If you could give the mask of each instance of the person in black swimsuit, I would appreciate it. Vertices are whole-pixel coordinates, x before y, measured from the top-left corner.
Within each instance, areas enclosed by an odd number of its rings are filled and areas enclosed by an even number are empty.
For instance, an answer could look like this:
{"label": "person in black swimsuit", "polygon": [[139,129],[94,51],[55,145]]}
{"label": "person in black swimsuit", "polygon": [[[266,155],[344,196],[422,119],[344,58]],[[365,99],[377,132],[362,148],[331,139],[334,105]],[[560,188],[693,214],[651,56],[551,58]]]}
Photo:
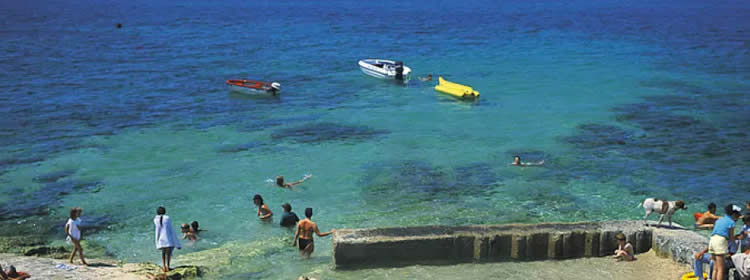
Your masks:
{"label": "person in black swimsuit", "polygon": [[310,220],[313,213],[312,208],[305,208],[305,215],[307,217],[298,223],[297,228],[294,239],[293,246],[299,246],[300,255],[304,257],[310,257],[314,250],[313,232],[320,237],[326,236],[332,234],[337,230],[333,229],[330,232],[322,233],[319,230],[316,223]]}

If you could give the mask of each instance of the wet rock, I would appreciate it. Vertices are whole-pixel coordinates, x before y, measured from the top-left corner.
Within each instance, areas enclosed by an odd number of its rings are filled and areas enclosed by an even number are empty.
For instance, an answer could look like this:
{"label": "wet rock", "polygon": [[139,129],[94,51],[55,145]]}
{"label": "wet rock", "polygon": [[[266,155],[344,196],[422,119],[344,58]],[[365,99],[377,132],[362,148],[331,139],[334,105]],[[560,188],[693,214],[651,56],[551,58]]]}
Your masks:
{"label": "wet rock", "polygon": [[41,246],[36,246],[25,248],[22,255],[29,256],[48,256],[54,258],[65,258],[69,252],[66,248],[59,246],[53,246],[39,245]]}
{"label": "wet rock", "polygon": [[266,144],[262,142],[252,141],[254,142],[250,142],[242,144],[232,144],[222,145],[216,148],[216,151],[222,153],[233,153],[245,151],[253,149],[264,145]]}
{"label": "wet rock", "polygon": [[59,203],[62,196],[75,192],[94,191],[98,190],[101,182],[95,181],[83,181],[69,180],[57,181],[60,179],[55,177],[68,173],[55,172],[54,176],[46,176],[44,180],[54,180],[54,182],[44,184],[43,187],[30,194],[24,195],[15,201],[0,206],[0,221],[31,216],[47,215],[54,206]]}
{"label": "wet rock", "polygon": [[277,130],[271,135],[272,139],[284,139],[302,143],[311,143],[329,141],[345,141],[349,140],[360,141],[371,139],[390,132],[383,130],[375,129],[365,126],[340,124],[332,123],[316,123],[312,124],[296,127]]}
{"label": "wet rock", "polygon": [[65,169],[67,170],[62,170],[48,173],[40,175],[34,178],[34,181],[40,183],[48,183],[57,182],[59,179],[67,177],[75,173],[77,171],[74,169]]}
{"label": "wet rock", "polygon": [[162,273],[161,266],[151,263],[138,263],[136,264],[127,264],[123,266],[123,270],[129,273],[135,274],[148,277],[150,279],[172,280],[189,279],[194,279],[200,277],[202,274],[202,268],[195,266],[184,266],[172,267],[168,273]]}

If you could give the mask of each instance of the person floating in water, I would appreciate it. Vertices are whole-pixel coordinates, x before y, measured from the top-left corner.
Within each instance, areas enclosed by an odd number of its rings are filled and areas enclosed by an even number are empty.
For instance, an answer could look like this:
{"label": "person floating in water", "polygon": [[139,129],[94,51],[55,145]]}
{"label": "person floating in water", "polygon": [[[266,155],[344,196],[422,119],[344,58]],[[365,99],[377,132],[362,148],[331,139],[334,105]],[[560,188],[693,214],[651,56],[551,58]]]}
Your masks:
{"label": "person floating in water", "polygon": [[511,165],[521,166],[523,167],[530,166],[540,166],[544,164],[544,160],[534,163],[532,162],[522,162],[520,156],[516,155],[514,158],[513,163],[512,161]]}
{"label": "person floating in water", "polygon": [[419,79],[424,82],[431,81],[432,81],[432,75],[430,74],[428,74],[427,77],[420,77]]}
{"label": "person floating in water", "polygon": [[326,236],[331,234],[335,232],[335,229],[325,233],[320,233],[320,232],[316,223],[310,220],[313,214],[313,208],[305,208],[305,215],[307,217],[298,223],[297,228],[294,239],[293,246],[298,246],[300,254],[305,257],[310,257],[314,250],[313,232],[320,237]]}
{"label": "person floating in water", "polygon": [[302,183],[303,182],[312,177],[312,175],[307,174],[309,175],[306,175],[300,180],[293,182],[289,183],[285,183],[284,181],[284,177],[282,176],[277,176],[276,179],[276,185],[280,187],[291,189],[295,186]]}
{"label": "person floating in water", "polygon": [[257,215],[261,220],[265,220],[270,219],[273,214],[271,210],[269,208],[264,202],[262,197],[258,194],[256,194],[253,199],[254,204],[255,204],[257,208],[258,206]]}

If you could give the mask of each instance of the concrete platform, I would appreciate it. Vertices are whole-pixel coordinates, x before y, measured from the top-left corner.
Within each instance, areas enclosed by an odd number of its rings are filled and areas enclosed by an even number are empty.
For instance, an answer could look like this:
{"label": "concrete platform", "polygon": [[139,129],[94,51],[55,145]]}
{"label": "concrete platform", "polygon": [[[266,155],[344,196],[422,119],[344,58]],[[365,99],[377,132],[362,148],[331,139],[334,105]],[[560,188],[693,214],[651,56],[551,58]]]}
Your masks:
{"label": "concrete platform", "polygon": [[643,253],[653,248],[660,256],[669,257],[681,262],[688,262],[692,255],[706,246],[708,242],[706,238],[677,226],[673,229],[669,229],[647,226],[641,221],[616,221],[610,222],[556,223],[459,226],[433,226],[357,229],[340,229],[333,235],[333,262],[336,268],[349,268],[410,265],[417,264],[445,264],[469,262],[524,261],[610,256],[616,248],[615,234],[623,232],[632,243],[636,253]]}

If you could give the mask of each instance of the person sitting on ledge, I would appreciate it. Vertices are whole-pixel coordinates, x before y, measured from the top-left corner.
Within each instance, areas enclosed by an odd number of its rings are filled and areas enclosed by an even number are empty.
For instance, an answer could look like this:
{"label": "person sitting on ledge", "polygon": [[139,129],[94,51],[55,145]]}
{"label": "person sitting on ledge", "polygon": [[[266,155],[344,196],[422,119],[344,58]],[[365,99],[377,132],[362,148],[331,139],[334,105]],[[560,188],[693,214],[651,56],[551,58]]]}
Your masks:
{"label": "person sitting on ledge", "polygon": [[28,273],[24,272],[16,271],[16,268],[12,265],[10,265],[7,271],[4,271],[0,265],[0,279],[6,280],[21,280],[26,279],[31,277]]}
{"label": "person sitting on ledge", "polygon": [[305,175],[302,179],[295,182],[287,183],[284,182],[284,177],[282,176],[277,176],[276,179],[276,185],[280,187],[291,189],[295,186],[302,183],[303,182],[312,177],[312,175],[307,174],[309,175]]}
{"label": "person sitting on ledge", "polygon": [[533,166],[540,166],[544,164],[544,160],[535,163],[527,162],[522,162],[520,156],[516,155],[514,158],[513,163],[512,161],[511,165],[522,166],[520,167]]}
{"label": "person sitting on ledge", "polygon": [[710,203],[706,212],[700,215],[698,219],[696,221],[696,228],[703,229],[713,229],[715,221],[719,219],[720,217],[716,215],[715,216],[716,210],[716,204],[714,203]]}
{"label": "person sitting on ledge", "polygon": [[626,236],[621,232],[616,235],[618,247],[614,252],[615,253],[614,258],[618,261],[631,261],[635,260],[633,247],[631,242],[626,242]]}

